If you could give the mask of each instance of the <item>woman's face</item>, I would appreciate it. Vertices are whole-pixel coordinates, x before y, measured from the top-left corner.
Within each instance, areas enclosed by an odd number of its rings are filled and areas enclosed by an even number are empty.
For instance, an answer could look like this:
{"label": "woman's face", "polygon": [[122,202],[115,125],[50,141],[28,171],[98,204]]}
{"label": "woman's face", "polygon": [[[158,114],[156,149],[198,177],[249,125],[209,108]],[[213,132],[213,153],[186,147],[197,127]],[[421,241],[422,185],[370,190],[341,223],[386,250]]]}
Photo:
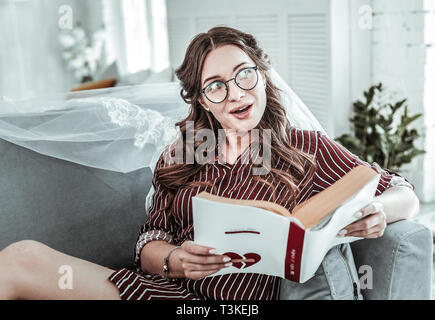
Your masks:
{"label": "woman's face", "polygon": [[[233,45],[225,45],[211,51],[205,59],[201,76],[201,89],[216,81],[226,82],[228,90],[226,99],[218,103],[214,103],[208,100],[203,93],[199,99],[200,104],[206,109],[208,109],[219,122],[224,129],[233,130],[237,132],[246,132],[256,127],[262,118],[266,105],[266,97],[264,75],[261,71],[250,70],[249,72],[257,73],[258,77],[258,81],[254,88],[250,90],[246,90],[242,89],[235,84],[234,80],[227,82],[230,79],[234,78],[239,71],[249,67],[255,67],[253,60],[242,50],[238,47]],[[238,112],[234,112],[246,106],[250,106],[246,111]],[[241,79],[243,78],[245,73],[243,72]]]}

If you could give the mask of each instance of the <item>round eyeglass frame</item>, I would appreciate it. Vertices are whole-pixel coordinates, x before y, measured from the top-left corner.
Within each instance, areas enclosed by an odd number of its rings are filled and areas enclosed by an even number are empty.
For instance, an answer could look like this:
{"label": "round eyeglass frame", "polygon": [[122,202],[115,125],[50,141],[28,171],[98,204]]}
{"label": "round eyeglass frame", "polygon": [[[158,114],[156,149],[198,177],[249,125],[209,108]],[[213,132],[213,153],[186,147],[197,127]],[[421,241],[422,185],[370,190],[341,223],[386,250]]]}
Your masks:
{"label": "round eyeglass frame", "polygon": [[[255,66],[251,67],[247,67],[242,69],[232,78],[226,81],[213,81],[213,82],[209,84],[201,90],[200,89],[200,94],[204,94],[205,97],[212,103],[213,103],[217,104],[222,102],[225,101],[228,95],[228,87],[227,83],[233,80],[236,85],[241,89],[247,91],[254,89],[258,83],[259,78],[258,75],[258,66]],[[226,94],[224,98],[220,101],[216,102],[209,99],[207,95],[205,93],[205,89],[214,82],[219,82],[223,83],[226,89]],[[255,84],[250,89],[246,89],[239,86],[239,85],[235,80],[238,75],[243,71],[248,69],[252,69],[256,71],[255,72],[257,78]]]}

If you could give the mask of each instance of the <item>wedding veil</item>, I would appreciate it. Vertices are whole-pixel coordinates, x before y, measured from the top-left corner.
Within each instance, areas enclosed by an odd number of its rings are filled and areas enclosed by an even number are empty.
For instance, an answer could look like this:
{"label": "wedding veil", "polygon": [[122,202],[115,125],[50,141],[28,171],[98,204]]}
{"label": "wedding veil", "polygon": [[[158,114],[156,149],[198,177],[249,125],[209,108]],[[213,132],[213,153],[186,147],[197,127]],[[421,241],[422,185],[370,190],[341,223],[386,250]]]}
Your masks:
{"label": "wedding veil", "polygon": [[[181,99],[179,82],[138,85],[58,94],[27,100],[10,100],[4,97],[0,99],[0,138],[42,154],[91,167],[125,173],[147,167],[153,169],[161,153],[166,146],[173,142],[177,135],[175,123],[187,116],[189,106]],[[271,81],[282,90],[281,98],[291,125],[303,129],[325,131],[310,111],[272,67],[270,71]]]}

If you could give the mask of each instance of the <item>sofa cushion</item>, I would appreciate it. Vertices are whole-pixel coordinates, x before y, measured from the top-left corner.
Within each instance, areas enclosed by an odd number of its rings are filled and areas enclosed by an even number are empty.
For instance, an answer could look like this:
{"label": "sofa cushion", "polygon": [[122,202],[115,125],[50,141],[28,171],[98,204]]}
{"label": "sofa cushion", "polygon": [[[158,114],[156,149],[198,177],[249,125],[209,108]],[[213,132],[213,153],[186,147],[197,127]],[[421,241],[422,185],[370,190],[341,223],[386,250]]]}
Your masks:
{"label": "sofa cushion", "polygon": [[304,300],[308,299],[319,300],[342,300],[363,299],[360,289],[360,283],[349,243],[339,245],[335,246],[328,251],[318,269],[313,277],[304,283],[298,283],[283,279],[281,282],[280,295],[280,299],[285,300]]}
{"label": "sofa cushion", "polygon": [[133,266],[134,250],[140,226],[146,220],[145,198],[151,184],[151,170],[147,167],[127,174],[87,167],[74,163],[43,155],[0,139],[0,250],[15,241],[27,239],[39,241],[61,252],[99,264],[115,268]]}
{"label": "sofa cushion", "polygon": [[374,239],[366,239],[363,241],[357,241],[351,244],[353,254],[358,270],[363,266],[370,266],[372,269],[372,275],[371,288],[363,288],[362,293],[365,299],[372,300],[432,300],[433,247],[433,238],[432,231],[424,225],[408,220],[400,220],[388,225],[382,237]]}

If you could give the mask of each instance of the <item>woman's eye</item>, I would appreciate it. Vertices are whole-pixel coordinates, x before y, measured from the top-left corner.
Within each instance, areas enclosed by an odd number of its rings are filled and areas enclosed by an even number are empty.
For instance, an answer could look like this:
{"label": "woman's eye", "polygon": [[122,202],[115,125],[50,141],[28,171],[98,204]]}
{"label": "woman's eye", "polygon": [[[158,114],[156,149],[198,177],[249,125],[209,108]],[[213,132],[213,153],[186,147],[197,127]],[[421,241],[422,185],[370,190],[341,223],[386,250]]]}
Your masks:
{"label": "woman's eye", "polygon": [[246,69],[242,70],[239,74],[239,77],[243,79],[244,78],[248,77],[251,71],[251,69]]}
{"label": "woman's eye", "polygon": [[214,91],[222,89],[223,85],[223,83],[221,82],[213,82],[215,83],[210,84],[207,89],[207,91]]}

